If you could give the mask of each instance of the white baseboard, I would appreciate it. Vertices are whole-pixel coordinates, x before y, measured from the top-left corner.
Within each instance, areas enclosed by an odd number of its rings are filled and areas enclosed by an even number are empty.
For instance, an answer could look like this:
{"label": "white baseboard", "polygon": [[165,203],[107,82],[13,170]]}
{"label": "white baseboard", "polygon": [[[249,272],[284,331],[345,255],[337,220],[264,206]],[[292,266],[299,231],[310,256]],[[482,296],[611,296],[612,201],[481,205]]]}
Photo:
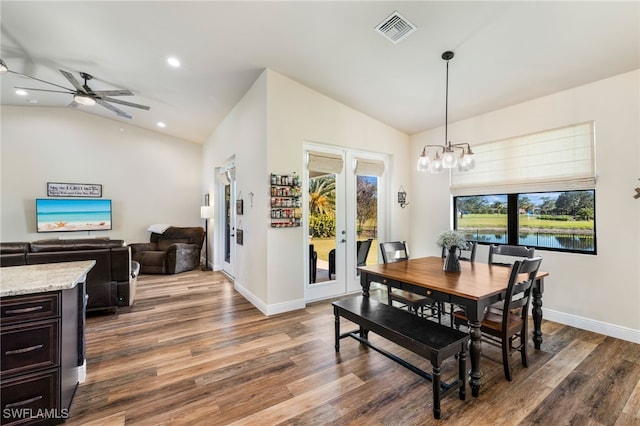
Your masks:
{"label": "white baseboard", "polygon": [[79,383],[84,383],[86,380],[86,359],[85,359],[82,365],[77,367],[77,379]]}
{"label": "white baseboard", "polygon": [[543,319],[552,321],[585,330],[594,332],[616,338],[640,344],[640,330],[635,330],[630,328],[612,324],[578,316],[549,309],[543,307]]}
{"label": "white baseboard", "polygon": [[300,299],[276,304],[268,305],[263,302],[237,281],[234,281],[234,288],[244,297],[265,315],[268,316],[291,311],[305,308],[306,306],[304,299]]}

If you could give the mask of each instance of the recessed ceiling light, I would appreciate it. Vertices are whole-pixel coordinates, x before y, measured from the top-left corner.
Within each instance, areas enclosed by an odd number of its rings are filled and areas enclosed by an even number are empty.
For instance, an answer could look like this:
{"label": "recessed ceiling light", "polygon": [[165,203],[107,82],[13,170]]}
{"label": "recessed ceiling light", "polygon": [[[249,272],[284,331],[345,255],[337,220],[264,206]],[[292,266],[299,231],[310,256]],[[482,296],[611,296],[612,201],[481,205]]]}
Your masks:
{"label": "recessed ceiling light", "polygon": [[181,63],[180,62],[177,58],[173,57],[169,57],[167,60],[168,64],[176,68],[180,67]]}
{"label": "recessed ceiling light", "polygon": [[33,98],[29,98],[28,100],[27,98],[27,102],[33,104],[37,104],[38,102],[38,100]]}
{"label": "recessed ceiling light", "polygon": [[15,92],[15,94],[20,96],[24,96],[28,95],[28,94],[25,90],[21,89],[17,89]]}
{"label": "recessed ceiling light", "polygon": [[158,121],[157,126],[161,128],[165,128],[166,126],[167,125],[163,122],[159,122]]}

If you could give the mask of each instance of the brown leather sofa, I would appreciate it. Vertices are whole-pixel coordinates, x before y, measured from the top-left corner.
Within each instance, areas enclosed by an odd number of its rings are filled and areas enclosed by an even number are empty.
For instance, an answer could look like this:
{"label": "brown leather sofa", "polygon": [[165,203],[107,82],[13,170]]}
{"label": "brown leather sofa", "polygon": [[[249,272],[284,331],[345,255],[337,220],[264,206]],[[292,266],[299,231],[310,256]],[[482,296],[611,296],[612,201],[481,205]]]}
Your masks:
{"label": "brown leather sofa", "polygon": [[204,229],[200,227],[170,227],[161,233],[151,233],[149,243],[134,243],[130,244],[132,259],[140,264],[140,272],[148,274],[174,274],[194,269],[200,265],[200,257],[204,239]]}
{"label": "brown leather sofa", "polygon": [[77,239],[63,240],[55,239],[30,242],[12,242],[0,243],[0,267],[86,260],[95,260],[96,264],[87,275],[86,287],[88,296],[87,311],[96,310],[115,310],[119,307],[132,305],[134,298],[137,272],[136,265],[131,260],[129,247],[125,246],[123,240],[99,239]]}

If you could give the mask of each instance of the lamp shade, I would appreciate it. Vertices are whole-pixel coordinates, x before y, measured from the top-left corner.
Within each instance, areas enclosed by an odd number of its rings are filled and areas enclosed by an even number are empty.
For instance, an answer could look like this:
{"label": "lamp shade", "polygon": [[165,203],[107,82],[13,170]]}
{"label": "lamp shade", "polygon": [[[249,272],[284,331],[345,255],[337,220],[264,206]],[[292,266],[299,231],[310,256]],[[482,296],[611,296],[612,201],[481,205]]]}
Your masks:
{"label": "lamp shade", "polygon": [[201,206],[201,208],[200,217],[204,219],[210,219],[214,217],[214,211],[213,206]]}

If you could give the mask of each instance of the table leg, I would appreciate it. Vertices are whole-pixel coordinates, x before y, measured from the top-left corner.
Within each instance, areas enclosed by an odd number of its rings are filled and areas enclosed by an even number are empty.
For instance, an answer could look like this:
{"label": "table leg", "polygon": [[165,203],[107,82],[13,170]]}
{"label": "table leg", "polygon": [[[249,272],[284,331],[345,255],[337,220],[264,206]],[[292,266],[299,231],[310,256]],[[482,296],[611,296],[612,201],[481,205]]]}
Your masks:
{"label": "table leg", "polygon": [[480,321],[472,321],[468,321],[470,337],[469,348],[469,353],[471,362],[470,379],[469,383],[472,391],[472,396],[478,397],[481,383],[482,374],[480,370],[481,340]]}
{"label": "table leg", "polygon": [[362,290],[362,294],[365,298],[370,296],[370,286],[371,282],[368,277],[368,274],[361,272],[360,277],[360,282],[363,292]]}
{"label": "table leg", "polygon": [[533,340],[535,349],[541,349],[542,337],[541,327],[542,317],[542,299],[543,283],[540,279],[533,288],[532,313],[534,327],[533,334]]}

